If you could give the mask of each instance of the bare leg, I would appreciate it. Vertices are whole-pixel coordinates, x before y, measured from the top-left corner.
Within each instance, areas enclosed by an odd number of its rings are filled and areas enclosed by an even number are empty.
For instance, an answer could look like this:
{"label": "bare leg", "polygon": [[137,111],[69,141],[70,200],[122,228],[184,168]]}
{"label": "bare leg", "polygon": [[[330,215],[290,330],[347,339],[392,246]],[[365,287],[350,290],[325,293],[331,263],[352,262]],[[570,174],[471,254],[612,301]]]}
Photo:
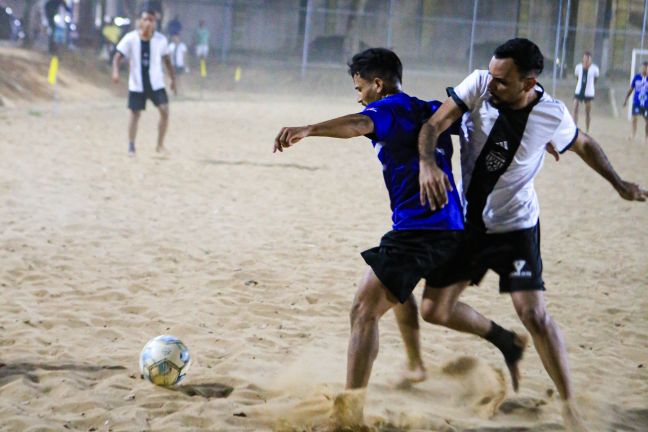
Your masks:
{"label": "bare leg", "polygon": [[409,384],[425,380],[426,376],[425,368],[421,357],[420,338],[420,334],[418,318],[418,308],[414,296],[410,295],[406,302],[402,304],[398,303],[394,308],[394,311],[402,338],[404,343],[408,360],[407,368],[402,377],[401,385]]}
{"label": "bare leg", "polygon": [[130,110],[129,128],[128,131],[129,147],[129,151],[131,154],[135,154],[135,149],[134,145],[137,133],[139,119],[141,114],[141,111]]}
{"label": "bare leg", "polygon": [[511,293],[514,306],[519,317],[531,335],[537,351],[548,374],[556,386],[561,397],[565,403],[563,414],[567,426],[576,431],[585,430],[574,404],[566,349],[562,335],[558,327],[546,310],[543,291],[522,291]]}
{"label": "bare leg", "polygon": [[424,320],[435,324],[444,326],[457,331],[468,333],[487,339],[501,350],[505,358],[511,376],[513,388],[518,391],[520,377],[519,364],[527,344],[526,335],[519,335],[503,329],[489,319],[485,317],[468,305],[458,301],[460,295],[467,286],[468,282],[460,282],[449,287],[438,289],[426,286],[421,307],[421,313]]}
{"label": "bare leg", "polygon": [[578,124],[579,108],[579,101],[576,99],[574,99],[573,108],[573,113],[574,121],[576,125]]}
{"label": "bare leg", "polygon": [[632,115],[632,129],[631,140],[634,141],[636,137],[637,125],[637,116]]}
{"label": "bare leg", "polygon": [[158,138],[156,150],[157,152],[161,152],[165,150],[164,145],[164,140],[168,126],[169,112],[168,104],[158,105],[158,109],[160,114],[160,118],[158,128]]}
{"label": "bare leg", "polygon": [[591,101],[586,101],[585,104],[586,124],[586,129],[588,134],[590,130],[591,112],[591,105],[592,105]]}
{"label": "bare leg", "polygon": [[398,301],[378,279],[370,267],[362,281],[356,294],[350,314],[351,332],[348,348],[346,391],[335,398],[332,417],[333,429],[344,428],[350,428],[354,430],[362,430],[364,399],[364,389],[367,387],[373,364],[377,356],[379,348],[379,334],[378,321],[387,311],[396,305]]}
{"label": "bare leg", "polygon": [[648,144],[648,117],[644,117],[645,123],[645,143]]}
{"label": "bare leg", "polygon": [[397,299],[393,296],[374,274],[373,270],[369,269],[360,285],[353,304],[350,316],[351,324],[351,332],[348,349],[346,389],[353,389],[367,387],[374,360],[377,356],[379,347],[379,336],[378,321],[386,312],[398,303]]}

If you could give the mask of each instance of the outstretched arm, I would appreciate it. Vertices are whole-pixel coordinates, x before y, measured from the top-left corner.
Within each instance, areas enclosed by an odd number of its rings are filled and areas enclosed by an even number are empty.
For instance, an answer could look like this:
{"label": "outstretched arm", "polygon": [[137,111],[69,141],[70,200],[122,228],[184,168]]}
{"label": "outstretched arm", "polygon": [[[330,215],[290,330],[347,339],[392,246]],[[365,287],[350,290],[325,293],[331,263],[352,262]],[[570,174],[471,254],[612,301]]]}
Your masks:
{"label": "outstretched arm", "polygon": [[594,170],[609,182],[615,189],[623,199],[634,201],[645,201],[648,197],[648,192],[636,184],[625,181],[617,174],[601,147],[593,138],[579,130],[577,138],[570,150],[577,154]]}
{"label": "outstretched arm", "polygon": [[462,116],[463,111],[452,98],[448,98],[421,128],[418,141],[420,161],[420,171],[419,175],[420,191],[420,199],[421,205],[425,205],[427,200],[432,210],[443,207],[448,203],[447,191],[452,190],[452,186],[446,174],[436,164],[435,150],[439,136]]}
{"label": "outstretched arm", "polygon": [[374,130],[374,124],[370,117],[362,114],[351,114],[312,125],[297,127],[283,127],[275,138],[273,152],[280,151],[295,144],[302,139],[309,136],[317,136],[337,138],[349,138],[371,134]]}

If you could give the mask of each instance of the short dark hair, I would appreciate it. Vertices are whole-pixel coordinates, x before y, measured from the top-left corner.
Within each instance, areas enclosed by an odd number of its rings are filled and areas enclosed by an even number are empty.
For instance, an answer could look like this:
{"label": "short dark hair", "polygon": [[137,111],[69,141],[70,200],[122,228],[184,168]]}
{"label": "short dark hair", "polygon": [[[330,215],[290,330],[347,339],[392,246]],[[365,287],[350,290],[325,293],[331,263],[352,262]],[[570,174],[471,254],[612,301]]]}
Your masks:
{"label": "short dark hair", "polygon": [[155,10],[146,8],[141,11],[140,16],[141,18],[144,14],[148,14],[151,15],[157,19],[157,13]]}
{"label": "short dark hair", "polygon": [[644,66],[648,66],[648,61],[645,61],[641,64]]}
{"label": "short dark hair", "polygon": [[495,49],[494,54],[495,58],[500,59],[511,58],[517,67],[520,74],[526,76],[533,74],[538,75],[542,73],[544,66],[544,58],[538,46],[531,41],[525,38],[514,38],[507,41]]}
{"label": "short dark hair", "polygon": [[394,85],[402,83],[402,63],[396,54],[391,50],[384,48],[371,48],[354,55],[348,65],[349,69],[348,71],[351,76],[355,76],[357,74],[362,78],[366,80],[371,80],[375,78],[379,78]]}
{"label": "short dark hair", "polygon": [[586,56],[592,57],[592,53],[589,51],[585,51],[584,54]]}

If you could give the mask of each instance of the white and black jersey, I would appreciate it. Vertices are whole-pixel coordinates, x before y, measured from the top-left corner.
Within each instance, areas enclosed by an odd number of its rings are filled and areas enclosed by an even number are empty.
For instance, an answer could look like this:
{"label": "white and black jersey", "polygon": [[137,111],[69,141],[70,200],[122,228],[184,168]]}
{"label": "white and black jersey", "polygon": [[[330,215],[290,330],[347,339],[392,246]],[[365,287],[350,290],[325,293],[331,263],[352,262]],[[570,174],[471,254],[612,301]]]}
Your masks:
{"label": "white and black jersey", "polygon": [[448,89],[450,96],[467,114],[464,119],[461,155],[464,194],[466,205],[466,219],[473,226],[489,233],[501,233],[535,227],[539,219],[539,205],[533,182],[543,163],[547,144],[551,144],[560,153],[566,151],[576,139],[578,130],[569,112],[563,103],[546,94],[540,85],[536,86],[537,101],[519,111],[493,105],[487,88],[491,77],[487,70],[476,70],[454,89]]}
{"label": "white and black jersey", "polygon": [[163,57],[169,55],[169,51],[167,39],[160,32],[155,32],[152,38],[148,41],[142,40],[137,29],[128,33],[121,39],[116,48],[130,63],[129,86],[129,91],[134,92],[149,92],[164,89]]}

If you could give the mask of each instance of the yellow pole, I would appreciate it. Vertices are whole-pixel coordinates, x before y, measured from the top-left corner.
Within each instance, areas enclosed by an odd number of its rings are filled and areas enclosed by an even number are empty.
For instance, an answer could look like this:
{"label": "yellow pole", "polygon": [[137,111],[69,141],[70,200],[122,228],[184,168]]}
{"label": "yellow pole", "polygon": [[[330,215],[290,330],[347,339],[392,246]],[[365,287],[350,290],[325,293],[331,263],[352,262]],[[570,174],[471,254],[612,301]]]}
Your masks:
{"label": "yellow pole", "polygon": [[57,80],[57,74],[58,70],[59,62],[58,56],[53,56],[51,59],[48,75],[48,80],[49,84],[54,85],[56,84]]}
{"label": "yellow pole", "polygon": [[235,73],[235,82],[237,82],[238,83],[241,79],[242,72],[242,68],[240,66],[236,68]]}

